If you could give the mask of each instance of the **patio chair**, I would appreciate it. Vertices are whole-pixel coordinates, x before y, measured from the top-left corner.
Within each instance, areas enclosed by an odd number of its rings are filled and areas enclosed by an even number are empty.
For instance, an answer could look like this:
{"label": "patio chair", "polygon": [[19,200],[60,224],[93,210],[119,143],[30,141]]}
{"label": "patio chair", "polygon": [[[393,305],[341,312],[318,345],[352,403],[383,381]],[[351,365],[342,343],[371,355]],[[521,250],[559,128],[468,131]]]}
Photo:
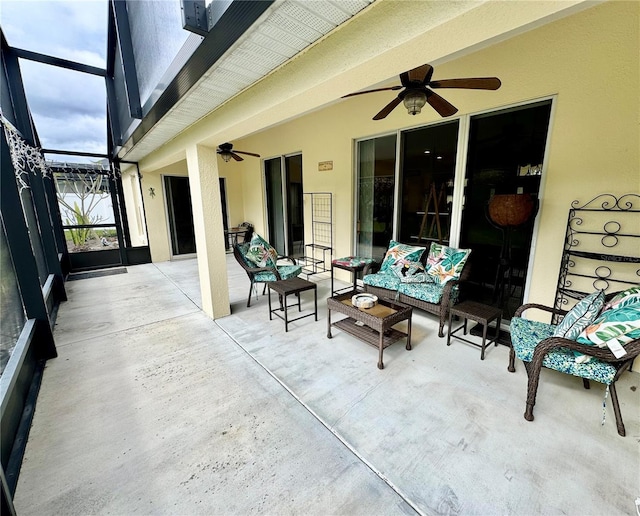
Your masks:
{"label": "patio chair", "polygon": [[[277,256],[275,267],[270,265],[260,266],[252,262],[247,256],[249,250],[252,242],[250,241],[233,245],[233,249],[234,257],[248,275],[250,282],[250,288],[246,307],[250,307],[251,295],[255,284],[260,283],[264,283],[263,296],[266,291],[267,283],[296,277],[302,272],[302,266],[298,265],[293,258],[285,256]],[[287,260],[291,262],[291,265],[281,265],[277,262]]]}
{"label": "patio chair", "polygon": [[[514,361],[516,357],[524,362],[528,377],[528,385],[526,407],[524,418],[528,421],[534,421],[533,412],[542,366],[561,372],[583,378],[583,388],[590,389],[589,379],[605,384],[610,392],[619,435],[625,436],[625,431],[616,391],[615,383],[624,371],[631,368],[634,359],[640,355],[640,340],[637,319],[630,321],[631,328],[636,327],[628,332],[628,336],[634,339],[624,343],[624,356],[617,357],[605,346],[589,345],[578,342],[576,338],[583,340],[583,331],[579,337],[570,338],[554,336],[559,325],[521,318],[524,312],[532,308],[561,316],[560,324],[567,317],[568,311],[537,304],[525,304],[517,309],[511,322],[511,335],[512,345],[508,370],[515,373]],[[607,311],[610,315],[614,310],[606,307],[617,294],[607,295],[604,301],[604,309],[588,327],[593,333],[607,316]],[[616,317],[609,316],[610,323],[616,323]]]}

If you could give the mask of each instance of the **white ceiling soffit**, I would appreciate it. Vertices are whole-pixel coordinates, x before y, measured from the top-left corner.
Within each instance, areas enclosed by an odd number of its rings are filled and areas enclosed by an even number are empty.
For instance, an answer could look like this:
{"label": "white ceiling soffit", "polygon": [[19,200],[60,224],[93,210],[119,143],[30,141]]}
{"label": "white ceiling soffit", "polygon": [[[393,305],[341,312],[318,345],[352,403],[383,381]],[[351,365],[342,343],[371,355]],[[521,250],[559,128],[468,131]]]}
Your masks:
{"label": "white ceiling soffit", "polygon": [[376,0],[328,0],[316,1],[282,0],[275,3],[199,81],[126,155],[127,160],[137,161],[149,154],[211,111],[265,76],[371,4]]}

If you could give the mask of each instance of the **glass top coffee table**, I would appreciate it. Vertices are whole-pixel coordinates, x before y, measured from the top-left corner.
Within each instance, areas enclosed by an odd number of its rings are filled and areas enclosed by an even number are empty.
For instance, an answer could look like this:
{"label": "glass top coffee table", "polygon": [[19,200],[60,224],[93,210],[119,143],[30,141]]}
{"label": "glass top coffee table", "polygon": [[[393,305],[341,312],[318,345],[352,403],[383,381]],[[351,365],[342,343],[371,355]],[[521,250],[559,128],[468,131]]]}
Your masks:
{"label": "glass top coffee table", "polygon": [[[407,337],[406,349],[411,351],[411,323],[412,307],[397,302],[382,298],[378,299],[378,304],[371,308],[367,309],[358,308],[352,305],[351,300],[352,292],[348,292],[327,299],[328,314],[327,319],[327,337],[332,339],[331,328],[334,326],[379,349],[378,369],[383,369],[383,350],[390,345],[403,337]],[[404,320],[408,321],[407,334],[391,327]],[[331,311],[343,313],[347,318],[331,323]]]}

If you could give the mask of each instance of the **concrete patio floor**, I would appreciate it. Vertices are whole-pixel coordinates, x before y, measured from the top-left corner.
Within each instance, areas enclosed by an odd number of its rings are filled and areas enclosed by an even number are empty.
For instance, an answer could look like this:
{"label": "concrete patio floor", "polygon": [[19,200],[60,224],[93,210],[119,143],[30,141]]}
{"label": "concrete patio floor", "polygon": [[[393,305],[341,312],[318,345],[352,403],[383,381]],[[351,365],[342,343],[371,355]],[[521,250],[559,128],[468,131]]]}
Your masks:
{"label": "concrete patio floor", "polygon": [[[332,339],[326,339],[326,298],[330,289],[328,276],[311,276],[318,285],[319,322],[307,317],[291,324],[287,334],[280,319],[269,321],[266,296],[246,307],[249,279],[228,254],[231,316],[213,321],[202,313],[195,259],[127,267],[127,273],[67,282],[68,301],[60,307],[55,333],[59,356],[47,363],[14,502],[19,514],[306,514],[571,514],[590,515],[635,514],[635,500],[640,494],[640,374],[626,372],[617,385],[627,436],[618,436],[612,409],[607,399],[605,426],[601,426],[604,386],[595,383],[585,391],[580,379],[544,369],[533,422],[523,420],[527,375],[521,362],[515,374],[507,373],[508,348],[491,346],[483,362],[478,349],[455,340],[449,348],[437,335],[437,319],[418,310],[414,312],[411,352],[400,341],[385,350],[385,370],[376,369],[377,351],[335,328]],[[312,307],[312,294],[302,293],[303,310]]]}

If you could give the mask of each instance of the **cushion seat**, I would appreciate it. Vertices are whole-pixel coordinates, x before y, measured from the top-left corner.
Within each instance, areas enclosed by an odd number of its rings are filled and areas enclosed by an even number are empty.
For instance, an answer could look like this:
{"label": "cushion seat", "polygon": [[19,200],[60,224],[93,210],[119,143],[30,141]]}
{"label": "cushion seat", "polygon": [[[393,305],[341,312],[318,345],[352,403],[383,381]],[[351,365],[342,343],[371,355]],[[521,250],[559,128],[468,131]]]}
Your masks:
{"label": "cushion seat", "polygon": [[[430,303],[437,304],[440,302],[443,294],[444,286],[431,282],[424,283],[401,283],[398,289],[399,293],[404,294],[413,298]],[[453,291],[457,292],[456,286]],[[456,303],[454,299],[452,303]]]}
{"label": "cushion seat", "polygon": [[[282,280],[293,278],[298,276],[301,272],[303,266],[297,265],[286,265],[282,266],[278,266],[276,267],[280,275]],[[256,273],[255,278],[255,282],[272,282],[277,280],[277,279],[274,273],[266,271]]]}
{"label": "cushion seat", "polygon": [[380,272],[373,274],[365,275],[363,279],[363,283],[370,286],[389,289],[390,290],[397,291],[400,284],[400,278],[392,272]]}
{"label": "cushion seat", "polygon": [[[577,363],[573,351],[561,347],[548,352],[543,361],[542,366],[568,374],[609,385],[614,381],[617,370],[613,365],[593,358],[588,363]],[[557,326],[536,321],[529,320],[518,317],[514,317],[511,321],[510,327],[512,344],[517,358],[525,362],[531,362],[537,344],[547,338],[553,337]]]}

